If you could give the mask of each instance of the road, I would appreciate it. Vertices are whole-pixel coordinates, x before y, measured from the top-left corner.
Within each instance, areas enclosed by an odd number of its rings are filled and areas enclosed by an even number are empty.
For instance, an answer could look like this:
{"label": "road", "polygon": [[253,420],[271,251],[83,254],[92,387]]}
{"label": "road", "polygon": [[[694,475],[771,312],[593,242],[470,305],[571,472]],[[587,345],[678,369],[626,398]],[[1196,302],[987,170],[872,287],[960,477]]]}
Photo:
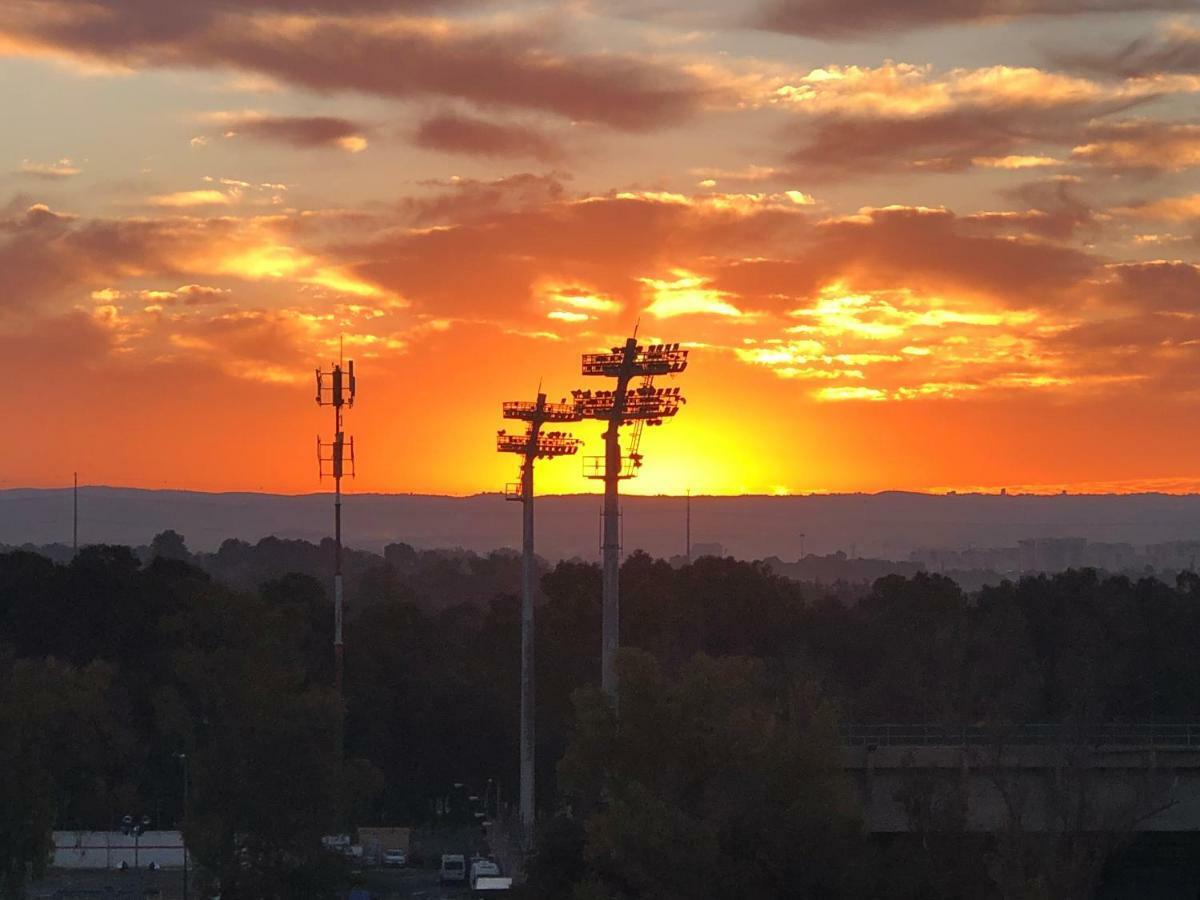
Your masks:
{"label": "road", "polygon": [[383,900],[447,900],[470,897],[472,892],[466,887],[441,886],[438,871],[416,870],[391,870],[379,869],[367,872],[363,877],[364,885]]}

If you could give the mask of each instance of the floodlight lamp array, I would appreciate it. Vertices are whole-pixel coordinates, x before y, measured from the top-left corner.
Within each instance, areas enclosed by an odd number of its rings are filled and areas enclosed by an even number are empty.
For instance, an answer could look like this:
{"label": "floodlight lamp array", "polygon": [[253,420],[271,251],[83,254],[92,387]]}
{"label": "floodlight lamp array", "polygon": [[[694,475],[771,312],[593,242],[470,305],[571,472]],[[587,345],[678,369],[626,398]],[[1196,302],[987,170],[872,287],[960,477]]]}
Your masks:
{"label": "floodlight lamp array", "polygon": [[[536,458],[548,458],[575,455],[582,445],[582,441],[565,432],[553,431],[549,432],[539,432],[534,440],[532,455]],[[524,433],[509,433],[501,429],[497,434],[497,451],[529,455],[531,448],[531,437],[528,431]]]}
{"label": "floodlight lamp array", "polygon": [[684,371],[687,367],[688,351],[680,348],[678,343],[653,345],[646,347],[638,346],[628,368],[625,361],[626,357],[625,349],[620,347],[612,348],[611,352],[583,354],[581,371],[584,376],[620,377],[623,373],[631,377],[676,374]]}
{"label": "floodlight lamp array", "polygon": [[[661,425],[664,419],[675,416],[686,399],[679,394],[679,388],[655,388],[651,386],[644,386],[627,392],[621,415],[622,422],[631,421],[641,421],[648,425]],[[584,418],[611,420],[616,399],[615,391],[600,391],[578,390],[573,393],[577,409]]]}
{"label": "floodlight lamp array", "polygon": [[545,422],[579,422],[582,418],[574,403],[568,403],[565,399],[558,403],[544,403],[540,405],[535,401],[506,401],[502,405],[504,419],[514,419],[530,422],[537,420]]}

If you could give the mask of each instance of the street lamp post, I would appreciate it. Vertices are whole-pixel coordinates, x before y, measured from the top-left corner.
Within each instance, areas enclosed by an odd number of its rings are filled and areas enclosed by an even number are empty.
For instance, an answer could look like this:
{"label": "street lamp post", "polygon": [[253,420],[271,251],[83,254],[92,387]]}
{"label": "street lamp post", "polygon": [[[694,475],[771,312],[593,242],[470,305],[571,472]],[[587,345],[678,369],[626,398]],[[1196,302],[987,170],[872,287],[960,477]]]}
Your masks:
{"label": "street lamp post", "polygon": [[[178,756],[182,763],[183,779],[183,824],[186,828],[189,812],[189,792],[188,759],[187,753],[181,752]],[[183,853],[183,900],[189,900],[189,859],[186,836],[182,827],[180,831]]]}
{"label": "street lamp post", "polygon": [[140,836],[147,828],[151,821],[149,815],[143,815],[136,823],[132,816],[127,814],[122,818],[122,831],[127,836],[133,835],[135,842],[135,853],[134,868],[138,870],[139,864],[139,848]]}

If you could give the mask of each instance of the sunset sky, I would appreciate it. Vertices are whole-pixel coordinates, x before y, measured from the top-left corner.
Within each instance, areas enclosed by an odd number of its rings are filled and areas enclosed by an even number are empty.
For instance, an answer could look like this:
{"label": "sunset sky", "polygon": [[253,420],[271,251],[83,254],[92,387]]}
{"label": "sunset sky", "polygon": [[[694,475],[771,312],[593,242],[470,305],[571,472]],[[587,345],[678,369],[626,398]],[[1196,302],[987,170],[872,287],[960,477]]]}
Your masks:
{"label": "sunset sky", "polygon": [[[912,490],[1193,490],[1200,486],[1200,21],[1194,0],[593,0],[526,4],[489,0],[0,0],[0,340],[6,369],[0,487],[87,483],[214,490],[318,491],[314,436],[331,434],[331,415],[313,404],[313,368],[337,357],[339,336],[359,369],[359,402],[347,419],[360,455],[355,491],[473,493],[516,479],[516,460],[493,451],[503,399],[532,399],[540,379],[554,401],[580,386],[579,354],[617,345],[638,323],[646,342],[677,341],[692,349],[681,416],[645,434],[646,465],[632,492],[702,493]],[[592,491],[576,459],[541,466],[541,491]],[[598,425],[578,429],[599,454]]]}

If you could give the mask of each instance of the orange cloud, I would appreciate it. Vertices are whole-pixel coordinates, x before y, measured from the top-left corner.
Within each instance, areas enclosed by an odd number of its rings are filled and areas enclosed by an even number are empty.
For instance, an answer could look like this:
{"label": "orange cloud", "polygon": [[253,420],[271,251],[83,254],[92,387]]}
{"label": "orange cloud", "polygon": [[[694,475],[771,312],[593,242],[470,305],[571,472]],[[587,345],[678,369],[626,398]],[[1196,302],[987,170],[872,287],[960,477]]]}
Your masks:
{"label": "orange cloud", "polygon": [[640,279],[649,290],[652,300],[644,311],[659,319],[664,319],[687,315],[712,315],[724,317],[739,318],[745,314],[731,303],[728,295],[711,287],[711,281],[684,270],[672,271],[674,278],[670,280],[647,278]]}
{"label": "orange cloud", "polygon": [[79,174],[82,170],[68,158],[64,158],[52,163],[43,163],[23,160],[20,170],[21,174],[52,180],[69,178]]}
{"label": "orange cloud", "polygon": [[227,193],[212,189],[201,189],[197,190],[182,191],[151,196],[146,201],[149,206],[168,208],[180,208],[229,205],[235,201],[234,197]]}
{"label": "orange cloud", "polygon": [[1176,171],[1200,166],[1200,125],[1188,123],[1175,123],[1147,120],[1136,120],[1097,124],[1088,129],[1087,142],[1074,147],[1071,154],[1077,159],[1099,167],[1118,170]]}
{"label": "orange cloud", "polygon": [[[1186,77],[1097,80],[1030,67],[993,66],[987,68],[938,71],[932,67],[889,62],[879,67],[832,66],[816,69],[775,89],[774,102],[803,118],[787,130],[800,142],[786,157],[791,171],[826,177],[845,177],[869,172],[908,169],[940,172],[965,170],[971,167],[1024,168],[1058,164],[1058,158],[1045,151],[1052,146],[1079,147],[1086,132],[1106,127],[1104,119],[1115,112],[1171,94],[1188,94],[1200,91],[1200,79]],[[1088,156],[1076,151],[1076,160]]]}

